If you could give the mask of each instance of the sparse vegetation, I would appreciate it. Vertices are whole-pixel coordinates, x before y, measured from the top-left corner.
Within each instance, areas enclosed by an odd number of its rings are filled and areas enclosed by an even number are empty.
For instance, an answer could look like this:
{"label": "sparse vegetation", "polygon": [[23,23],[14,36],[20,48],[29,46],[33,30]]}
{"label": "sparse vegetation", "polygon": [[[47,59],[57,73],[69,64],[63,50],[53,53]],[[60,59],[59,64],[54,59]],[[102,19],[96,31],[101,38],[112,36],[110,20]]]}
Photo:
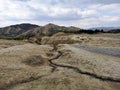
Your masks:
{"label": "sparse vegetation", "polygon": [[44,61],[45,61],[43,57],[40,55],[34,55],[29,57],[28,57],[23,60],[22,63],[25,63],[26,65],[35,66],[39,66],[44,65]]}

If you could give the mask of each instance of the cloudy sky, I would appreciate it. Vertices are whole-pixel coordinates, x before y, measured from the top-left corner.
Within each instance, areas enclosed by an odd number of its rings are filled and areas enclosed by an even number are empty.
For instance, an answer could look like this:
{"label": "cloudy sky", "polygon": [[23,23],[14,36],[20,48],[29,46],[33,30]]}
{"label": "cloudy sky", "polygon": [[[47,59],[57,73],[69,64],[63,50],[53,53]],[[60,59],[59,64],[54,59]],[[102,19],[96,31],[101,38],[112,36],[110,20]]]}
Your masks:
{"label": "cloudy sky", "polygon": [[32,23],[40,25],[44,25],[48,23],[52,23],[60,25],[71,26],[75,26],[83,28],[97,27],[106,26],[120,26],[120,0],[0,0],[0,27],[6,26],[14,24],[25,23]]}

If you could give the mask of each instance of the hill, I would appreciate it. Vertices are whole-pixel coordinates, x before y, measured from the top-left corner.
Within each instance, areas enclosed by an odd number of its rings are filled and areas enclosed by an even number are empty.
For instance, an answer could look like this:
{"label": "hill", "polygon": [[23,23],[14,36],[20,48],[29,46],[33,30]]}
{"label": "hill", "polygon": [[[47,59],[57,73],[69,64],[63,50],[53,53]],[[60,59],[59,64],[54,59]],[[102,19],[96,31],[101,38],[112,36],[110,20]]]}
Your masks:
{"label": "hill", "polygon": [[0,29],[0,36],[3,37],[14,37],[23,33],[31,29],[38,27],[38,25],[31,24],[27,23],[25,23],[21,24],[13,25],[1,28]]}
{"label": "hill", "polygon": [[43,35],[50,36],[58,32],[68,31],[69,32],[79,31],[81,29],[76,27],[70,26],[71,27],[60,26],[50,23],[48,24],[47,25],[35,28],[32,29],[20,35],[22,36],[26,36],[30,37],[31,36],[42,36]]}

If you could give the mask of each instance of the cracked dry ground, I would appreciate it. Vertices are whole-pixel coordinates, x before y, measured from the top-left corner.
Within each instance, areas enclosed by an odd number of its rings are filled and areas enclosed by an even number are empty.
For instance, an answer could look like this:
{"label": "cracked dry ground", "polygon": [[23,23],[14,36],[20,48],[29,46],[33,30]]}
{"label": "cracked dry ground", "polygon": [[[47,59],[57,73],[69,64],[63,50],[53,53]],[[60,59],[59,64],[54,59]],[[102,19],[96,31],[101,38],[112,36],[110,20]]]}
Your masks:
{"label": "cracked dry ground", "polygon": [[60,45],[57,46],[57,49],[49,45],[45,45],[27,44],[23,44],[25,45],[20,45],[14,46],[0,50],[0,90],[119,90],[120,88],[120,64],[119,57],[104,55],[97,53],[90,52],[85,50],[76,48],[71,45],[66,44]]}

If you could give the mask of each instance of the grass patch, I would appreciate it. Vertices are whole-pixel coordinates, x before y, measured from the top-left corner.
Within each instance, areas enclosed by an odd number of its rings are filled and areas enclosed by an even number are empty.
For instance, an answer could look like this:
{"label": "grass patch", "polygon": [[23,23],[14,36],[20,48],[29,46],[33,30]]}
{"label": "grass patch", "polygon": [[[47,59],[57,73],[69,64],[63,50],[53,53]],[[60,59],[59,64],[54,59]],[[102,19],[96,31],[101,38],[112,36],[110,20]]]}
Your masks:
{"label": "grass patch", "polygon": [[22,63],[27,64],[25,65],[35,66],[39,66],[44,65],[45,61],[44,63],[44,58],[40,55],[34,55],[32,56],[31,56],[23,60]]}

